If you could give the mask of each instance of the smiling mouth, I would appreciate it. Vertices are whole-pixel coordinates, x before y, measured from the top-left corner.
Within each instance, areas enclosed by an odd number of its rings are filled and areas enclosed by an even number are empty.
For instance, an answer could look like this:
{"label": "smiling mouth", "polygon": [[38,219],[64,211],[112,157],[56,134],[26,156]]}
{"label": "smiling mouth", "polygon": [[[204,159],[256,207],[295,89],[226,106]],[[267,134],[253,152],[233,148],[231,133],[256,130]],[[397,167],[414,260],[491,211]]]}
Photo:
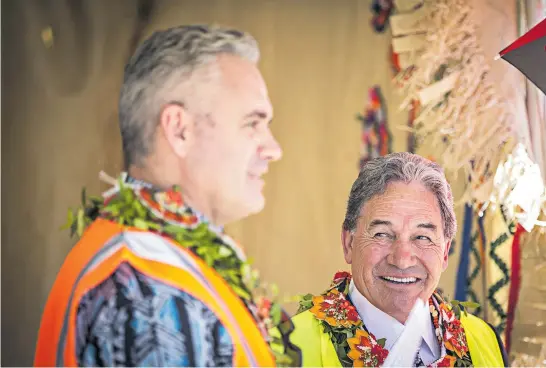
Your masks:
{"label": "smiling mouth", "polygon": [[267,172],[257,173],[249,173],[251,172],[247,173],[248,177],[252,179],[262,179],[262,178],[266,173]]}
{"label": "smiling mouth", "polygon": [[257,175],[255,175],[249,174],[248,177],[249,180],[255,182],[253,181],[258,182],[262,182],[263,184],[264,180],[261,176]]}
{"label": "smiling mouth", "polygon": [[404,284],[408,285],[410,284],[414,284],[422,280],[420,278],[412,277],[406,277],[402,278],[386,276],[380,276],[381,279],[387,282],[395,284]]}

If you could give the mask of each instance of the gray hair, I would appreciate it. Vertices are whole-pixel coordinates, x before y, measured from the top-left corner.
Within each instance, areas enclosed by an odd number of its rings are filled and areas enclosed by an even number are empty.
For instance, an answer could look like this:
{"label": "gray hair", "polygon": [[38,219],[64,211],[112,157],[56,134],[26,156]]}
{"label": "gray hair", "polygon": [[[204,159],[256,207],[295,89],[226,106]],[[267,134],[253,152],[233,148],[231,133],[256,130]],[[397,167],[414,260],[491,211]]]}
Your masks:
{"label": "gray hair", "polygon": [[132,164],[136,164],[150,152],[155,130],[161,110],[166,103],[177,102],[185,106],[193,88],[188,89],[181,95],[179,86],[184,83],[188,84],[195,72],[210,64],[221,54],[233,54],[257,64],[259,57],[258,43],[251,35],[237,30],[205,25],[192,25],[173,28],[155,32],[141,44],[126,66],[119,101],[119,121],[126,169]]}
{"label": "gray hair", "polygon": [[443,170],[439,165],[418,155],[406,152],[400,152],[373,159],[365,163],[351,189],[343,227],[347,231],[354,231],[363,206],[368,201],[373,197],[384,193],[389,183],[394,182],[402,182],[406,183],[415,182],[420,183],[435,195],[438,201],[443,222],[444,237],[451,241],[456,234],[457,224],[454,209],[451,188],[445,177]]}

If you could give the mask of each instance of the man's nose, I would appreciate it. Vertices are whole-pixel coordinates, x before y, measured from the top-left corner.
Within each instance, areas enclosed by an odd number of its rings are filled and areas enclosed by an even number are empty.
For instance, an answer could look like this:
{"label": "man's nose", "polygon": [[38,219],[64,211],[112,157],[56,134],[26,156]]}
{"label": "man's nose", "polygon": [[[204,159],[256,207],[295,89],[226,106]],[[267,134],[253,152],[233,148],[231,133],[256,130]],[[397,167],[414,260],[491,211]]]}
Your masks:
{"label": "man's nose", "polygon": [[276,161],[282,158],[283,151],[278,142],[269,131],[265,140],[259,149],[259,154],[261,159],[267,161]]}
{"label": "man's nose", "polygon": [[391,247],[393,247],[391,252],[387,258],[388,263],[400,269],[406,269],[415,266],[417,263],[416,258],[414,252],[414,248],[410,241],[404,240],[396,240]]}

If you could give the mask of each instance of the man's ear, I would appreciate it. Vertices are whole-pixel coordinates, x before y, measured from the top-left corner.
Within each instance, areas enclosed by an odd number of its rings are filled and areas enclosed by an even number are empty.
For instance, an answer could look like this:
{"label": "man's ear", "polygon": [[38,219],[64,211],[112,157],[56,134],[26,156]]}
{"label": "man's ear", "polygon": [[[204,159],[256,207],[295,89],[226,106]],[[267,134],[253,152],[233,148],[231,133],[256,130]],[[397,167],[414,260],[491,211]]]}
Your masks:
{"label": "man's ear", "polygon": [[447,269],[448,265],[449,252],[451,245],[452,241],[450,240],[448,241],[447,241],[443,257],[442,264],[442,270],[444,271]]}
{"label": "man's ear", "polygon": [[187,153],[190,141],[192,137],[193,129],[191,117],[187,111],[183,106],[176,104],[168,104],[162,109],[160,116],[160,126],[169,144],[175,153],[180,157],[184,157]]}
{"label": "man's ear", "polygon": [[354,235],[349,231],[342,229],[341,236],[341,240],[343,248],[344,256],[345,260],[347,264],[351,264],[352,262],[352,250]]}

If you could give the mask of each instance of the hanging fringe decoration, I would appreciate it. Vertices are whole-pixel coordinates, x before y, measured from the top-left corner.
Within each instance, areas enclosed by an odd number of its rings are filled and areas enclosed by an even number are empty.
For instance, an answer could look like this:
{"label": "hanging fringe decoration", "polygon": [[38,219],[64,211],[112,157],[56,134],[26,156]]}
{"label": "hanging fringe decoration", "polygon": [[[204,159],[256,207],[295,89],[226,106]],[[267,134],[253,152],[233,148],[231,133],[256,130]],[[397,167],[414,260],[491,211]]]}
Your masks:
{"label": "hanging fringe decoration", "polygon": [[[400,65],[405,65],[393,81],[405,98],[401,108],[411,109],[414,100],[418,100],[421,106],[413,124],[413,131],[419,139],[426,138],[433,150],[430,154],[438,159],[446,171],[455,175],[461,168],[471,178],[463,197],[463,203],[472,202],[482,203],[487,200],[492,186],[492,175],[482,182],[483,169],[488,163],[494,170],[503,156],[498,147],[505,145],[513,133],[511,128],[514,121],[514,114],[488,78],[489,66],[478,41],[477,28],[472,19],[472,0],[425,0],[422,6],[410,13],[391,16],[391,25],[394,37],[392,43]],[[477,163],[472,168],[471,161]]]}
{"label": "hanging fringe decoration", "polygon": [[414,124],[416,117],[418,113],[419,103],[417,100],[413,100],[409,111],[408,124],[408,128],[411,130],[408,134],[408,138],[407,151],[415,154],[417,147],[417,143],[416,136],[414,132]]}
{"label": "hanging fringe decoration", "polygon": [[[407,147],[406,152],[416,153],[417,143],[416,137],[415,135],[414,122],[418,114],[419,103],[417,100],[413,100],[411,104],[408,115],[408,126]],[[403,68],[400,62],[399,54],[394,52],[392,46],[390,52],[391,57],[390,61],[392,70],[394,75],[397,75]]]}
{"label": "hanging fringe decoration", "polygon": [[361,154],[359,165],[360,169],[368,161],[374,158],[386,155],[392,152],[392,136],[388,128],[386,108],[379,87],[377,86],[369,89],[369,100],[364,115],[358,115],[357,118],[362,124],[362,133],[361,137],[362,141]]}
{"label": "hanging fringe decoration", "polygon": [[520,237],[525,230],[522,226],[518,224],[514,236],[512,243],[511,268],[511,282],[509,291],[508,308],[506,316],[505,345],[507,353],[510,354],[511,342],[511,337],[515,316],[515,312],[517,305],[521,284],[521,258]]}
{"label": "hanging fringe decoration", "polygon": [[490,195],[486,202],[482,204],[481,209],[482,213],[489,207],[494,211],[499,203],[503,205],[503,214],[507,219],[507,221],[516,221],[528,232],[532,231],[535,226],[546,226],[546,222],[539,220],[541,212],[546,216],[546,188],[544,184],[539,166],[530,159],[523,144],[518,143],[512,153],[508,154],[505,160],[498,165],[493,181],[494,185]]}

